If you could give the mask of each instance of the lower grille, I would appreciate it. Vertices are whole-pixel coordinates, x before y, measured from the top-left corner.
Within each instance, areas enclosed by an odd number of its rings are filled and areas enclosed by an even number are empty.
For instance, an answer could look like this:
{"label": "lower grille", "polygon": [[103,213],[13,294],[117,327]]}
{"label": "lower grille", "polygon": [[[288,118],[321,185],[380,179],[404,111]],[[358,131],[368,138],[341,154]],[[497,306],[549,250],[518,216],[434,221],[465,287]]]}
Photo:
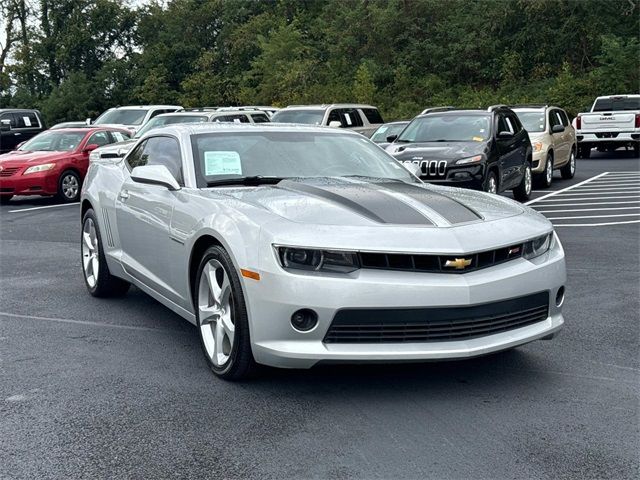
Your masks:
{"label": "lower grille", "polygon": [[337,313],[324,339],[324,343],[396,343],[429,342],[462,340],[486,336],[519,328],[545,320],[548,316],[549,293],[545,291],[531,295],[503,301],[465,307],[445,307],[406,309],[352,309],[342,310]]}
{"label": "lower grille", "polygon": [[595,134],[597,138],[617,138],[619,133],[617,132],[604,132],[602,133],[597,133]]}
{"label": "lower grille", "polygon": [[9,168],[4,168],[1,170],[0,171],[0,177],[6,177],[11,176],[16,173],[19,169],[21,167],[7,167]]}

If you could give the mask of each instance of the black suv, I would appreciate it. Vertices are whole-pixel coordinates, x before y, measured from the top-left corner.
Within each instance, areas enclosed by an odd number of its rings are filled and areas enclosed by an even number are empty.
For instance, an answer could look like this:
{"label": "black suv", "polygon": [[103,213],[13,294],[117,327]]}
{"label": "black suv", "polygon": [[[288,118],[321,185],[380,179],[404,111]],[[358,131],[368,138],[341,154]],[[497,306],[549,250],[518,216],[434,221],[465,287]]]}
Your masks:
{"label": "black suv", "polygon": [[0,153],[8,152],[16,149],[19,144],[24,142],[46,129],[42,116],[38,110],[28,109],[0,109]]}
{"label": "black suv", "polygon": [[393,142],[385,149],[398,160],[406,164],[415,164],[419,169],[418,174],[423,181],[451,186],[472,188],[494,193],[512,189],[515,199],[526,202],[531,192],[532,178],[531,171],[532,147],[528,134],[515,113],[506,106],[498,105],[484,110],[465,110],[448,107],[437,109],[429,109],[428,113],[415,117],[399,136],[390,136],[387,140]]}

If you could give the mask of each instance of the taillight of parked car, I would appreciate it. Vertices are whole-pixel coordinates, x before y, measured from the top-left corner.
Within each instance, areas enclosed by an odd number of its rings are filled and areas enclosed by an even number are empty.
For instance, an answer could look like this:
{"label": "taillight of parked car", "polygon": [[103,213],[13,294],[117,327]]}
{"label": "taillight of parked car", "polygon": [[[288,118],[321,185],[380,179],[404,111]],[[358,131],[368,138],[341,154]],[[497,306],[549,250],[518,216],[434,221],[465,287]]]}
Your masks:
{"label": "taillight of parked car", "polygon": [[636,113],[635,116],[635,128],[640,128],[640,114]]}
{"label": "taillight of parked car", "polygon": [[[580,130],[581,128],[581,117],[579,116],[577,116],[576,121],[576,129]],[[636,121],[637,123],[637,119],[636,117]]]}

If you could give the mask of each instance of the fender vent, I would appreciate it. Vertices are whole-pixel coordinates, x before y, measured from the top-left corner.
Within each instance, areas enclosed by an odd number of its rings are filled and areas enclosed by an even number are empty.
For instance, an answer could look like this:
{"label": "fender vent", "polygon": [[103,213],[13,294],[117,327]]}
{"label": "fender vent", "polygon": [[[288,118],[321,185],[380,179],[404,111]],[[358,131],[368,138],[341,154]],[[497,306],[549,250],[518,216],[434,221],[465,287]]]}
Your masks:
{"label": "fender vent", "polygon": [[108,247],[114,247],[115,245],[113,238],[109,217],[107,209],[103,207],[102,212],[104,224],[107,243]]}

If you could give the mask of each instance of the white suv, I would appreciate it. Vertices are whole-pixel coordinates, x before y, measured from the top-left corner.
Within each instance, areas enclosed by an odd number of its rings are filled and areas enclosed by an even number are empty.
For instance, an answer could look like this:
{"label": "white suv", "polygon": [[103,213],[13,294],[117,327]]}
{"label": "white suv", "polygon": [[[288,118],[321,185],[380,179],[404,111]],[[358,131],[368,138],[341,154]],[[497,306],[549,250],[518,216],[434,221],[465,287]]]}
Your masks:
{"label": "white suv", "polygon": [[271,119],[272,122],[323,125],[334,127],[351,129],[369,137],[373,134],[378,127],[384,123],[383,119],[376,107],[368,105],[356,104],[331,104],[329,105],[292,105],[280,110],[273,115]]}
{"label": "white suv", "polygon": [[[157,115],[174,112],[182,108],[181,106],[171,105],[144,105],[142,106],[122,106],[111,108],[102,113],[92,124],[104,126],[116,126],[123,127],[134,133],[146,122]],[[87,119],[87,123],[91,123],[91,119]]]}

